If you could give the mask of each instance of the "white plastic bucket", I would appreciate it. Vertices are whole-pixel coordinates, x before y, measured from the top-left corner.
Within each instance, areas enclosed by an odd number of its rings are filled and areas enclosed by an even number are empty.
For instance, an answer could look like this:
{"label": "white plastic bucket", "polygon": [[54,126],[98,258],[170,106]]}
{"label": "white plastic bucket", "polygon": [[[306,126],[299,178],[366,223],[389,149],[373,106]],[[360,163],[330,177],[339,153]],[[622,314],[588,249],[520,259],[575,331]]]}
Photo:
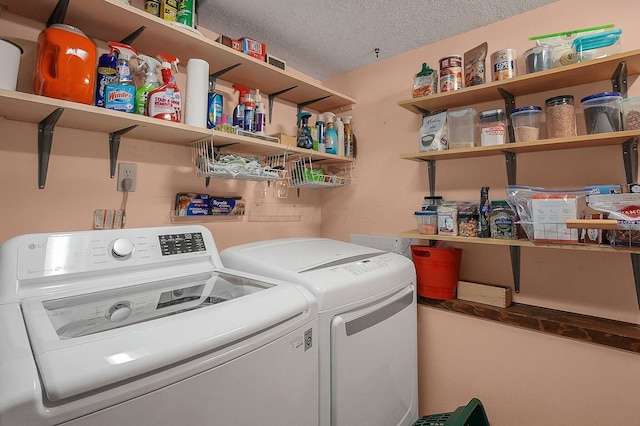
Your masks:
{"label": "white plastic bucket", "polygon": [[8,90],[16,90],[19,67],[21,54],[23,53],[23,49],[12,41],[0,38],[0,57],[4,63],[4,66],[0,67],[0,88]]}

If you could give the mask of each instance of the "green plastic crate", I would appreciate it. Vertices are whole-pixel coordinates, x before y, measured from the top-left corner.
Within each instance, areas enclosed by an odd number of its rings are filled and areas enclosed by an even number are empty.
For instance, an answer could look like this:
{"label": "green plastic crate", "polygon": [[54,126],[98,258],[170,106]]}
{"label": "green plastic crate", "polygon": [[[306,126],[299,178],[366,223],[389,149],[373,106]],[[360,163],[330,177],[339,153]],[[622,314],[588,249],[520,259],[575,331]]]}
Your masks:
{"label": "green plastic crate", "polygon": [[488,419],[481,401],[476,398],[472,398],[470,402],[465,406],[458,407],[454,412],[436,414],[420,417],[412,426],[490,426]]}

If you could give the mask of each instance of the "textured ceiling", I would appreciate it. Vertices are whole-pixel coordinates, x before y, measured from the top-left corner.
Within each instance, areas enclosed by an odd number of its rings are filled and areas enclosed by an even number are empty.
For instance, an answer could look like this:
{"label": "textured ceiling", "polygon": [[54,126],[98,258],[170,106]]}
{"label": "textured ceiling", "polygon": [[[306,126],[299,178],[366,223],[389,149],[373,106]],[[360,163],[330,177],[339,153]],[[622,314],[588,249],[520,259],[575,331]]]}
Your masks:
{"label": "textured ceiling", "polygon": [[[420,0],[199,0],[199,25],[210,30],[237,39],[245,36],[266,43],[267,52],[286,61],[288,65],[319,80],[324,80],[364,66],[381,59],[392,57],[417,48],[551,3],[557,0],[452,0],[446,1]],[[379,48],[379,56],[374,52]]]}

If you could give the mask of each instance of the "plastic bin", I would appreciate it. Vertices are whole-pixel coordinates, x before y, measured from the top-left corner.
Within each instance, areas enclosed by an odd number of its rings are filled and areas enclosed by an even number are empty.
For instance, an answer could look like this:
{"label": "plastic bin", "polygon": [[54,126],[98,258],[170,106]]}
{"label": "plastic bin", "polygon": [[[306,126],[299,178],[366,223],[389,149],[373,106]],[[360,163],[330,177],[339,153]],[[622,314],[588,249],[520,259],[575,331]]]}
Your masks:
{"label": "plastic bin", "polygon": [[468,148],[475,146],[476,134],[476,119],[477,113],[474,108],[468,108],[464,109],[447,111],[447,120],[449,140],[449,149]]}
{"label": "plastic bin", "polygon": [[472,398],[470,402],[465,406],[458,407],[454,412],[436,414],[422,417],[415,422],[412,426],[490,426],[490,424],[483,406],[480,400],[476,398]]}

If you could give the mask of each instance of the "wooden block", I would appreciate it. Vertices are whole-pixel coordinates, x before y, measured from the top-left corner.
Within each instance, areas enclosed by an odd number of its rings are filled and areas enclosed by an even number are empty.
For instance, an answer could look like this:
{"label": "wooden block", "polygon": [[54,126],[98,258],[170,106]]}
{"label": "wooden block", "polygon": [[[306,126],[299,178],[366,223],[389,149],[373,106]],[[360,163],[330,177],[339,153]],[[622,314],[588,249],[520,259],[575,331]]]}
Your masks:
{"label": "wooden block", "polygon": [[512,301],[512,296],[511,289],[503,287],[482,284],[463,281],[459,281],[457,289],[457,298],[463,300],[481,303],[493,306],[502,307],[507,307],[511,305]]}

